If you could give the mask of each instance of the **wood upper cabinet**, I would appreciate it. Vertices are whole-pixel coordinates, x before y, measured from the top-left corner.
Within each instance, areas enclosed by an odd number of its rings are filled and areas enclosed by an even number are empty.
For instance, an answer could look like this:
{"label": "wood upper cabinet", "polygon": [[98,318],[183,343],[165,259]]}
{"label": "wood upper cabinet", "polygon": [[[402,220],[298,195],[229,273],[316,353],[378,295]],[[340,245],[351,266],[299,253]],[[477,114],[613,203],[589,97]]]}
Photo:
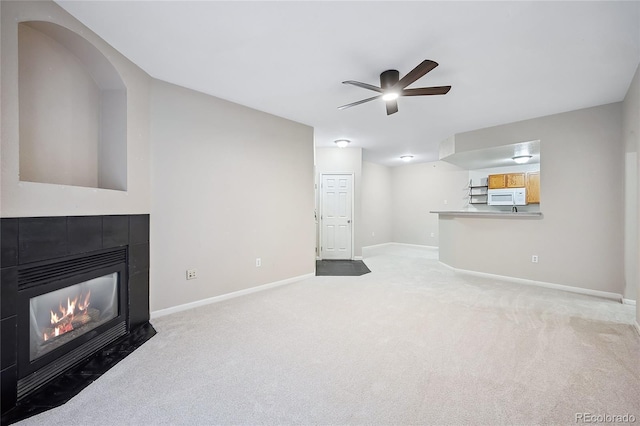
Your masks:
{"label": "wood upper cabinet", "polygon": [[525,173],[509,173],[507,174],[497,174],[488,176],[488,189],[513,188],[520,188],[525,187]]}
{"label": "wood upper cabinet", "polygon": [[493,175],[489,175],[488,178],[488,188],[491,189],[496,189],[505,188],[506,186],[506,175],[504,174],[497,174]]}
{"label": "wood upper cabinet", "polygon": [[527,203],[532,204],[536,204],[540,203],[540,172],[528,172],[526,175],[526,191]]}
{"label": "wood upper cabinet", "polygon": [[508,173],[510,174],[506,174],[506,187],[509,188],[520,188],[525,187],[525,173]]}
{"label": "wood upper cabinet", "polygon": [[498,174],[490,175],[488,177],[488,189],[514,188],[526,188],[527,204],[535,204],[540,203],[540,173],[538,172]]}

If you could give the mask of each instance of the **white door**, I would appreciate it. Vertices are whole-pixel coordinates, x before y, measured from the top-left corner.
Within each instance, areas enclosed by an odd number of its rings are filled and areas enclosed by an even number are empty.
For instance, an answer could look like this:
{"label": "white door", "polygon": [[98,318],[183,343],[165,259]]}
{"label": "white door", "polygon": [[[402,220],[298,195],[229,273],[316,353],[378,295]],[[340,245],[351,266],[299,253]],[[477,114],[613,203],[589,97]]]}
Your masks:
{"label": "white door", "polygon": [[353,174],[321,174],[321,255],[322,259],[352,259],[352,216]]}

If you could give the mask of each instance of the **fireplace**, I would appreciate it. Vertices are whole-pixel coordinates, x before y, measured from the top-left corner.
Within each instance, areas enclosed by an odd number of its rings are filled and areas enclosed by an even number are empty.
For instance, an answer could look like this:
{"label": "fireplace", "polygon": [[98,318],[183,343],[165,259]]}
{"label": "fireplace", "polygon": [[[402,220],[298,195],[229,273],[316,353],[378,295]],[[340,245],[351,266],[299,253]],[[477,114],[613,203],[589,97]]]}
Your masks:
{"label": "fireplace", "polygon": [[28,313],[29,329],[29,362],[34,362],[48,353],[64,346],[101,325],[117,317],[120,310],[119,296],[119,273],[114,272],[109,274],[51,291],[28,297],[29,309]]}
{"label": "fireplace", "polygon": [[[1,219],[2,267],[2,303],[0,313],[2,320],[2,424],[10,423],[64,403],[92,381],[155,334],[149,320],[148,288],[149,282],[149,215],[123,215],[111,216],[61,217]],[[57,383],[65,383],[63,393]],[[67,389],[68,382],[73,382],[75,387]]]}
{"label": "fireplace", "polygon": [[71,366],[80,358],[87,356],[126,333],[127,293],[126,268],[127,248],[119,248],[26,265],[18,268],[18,369],[17,400],[21,399]]}

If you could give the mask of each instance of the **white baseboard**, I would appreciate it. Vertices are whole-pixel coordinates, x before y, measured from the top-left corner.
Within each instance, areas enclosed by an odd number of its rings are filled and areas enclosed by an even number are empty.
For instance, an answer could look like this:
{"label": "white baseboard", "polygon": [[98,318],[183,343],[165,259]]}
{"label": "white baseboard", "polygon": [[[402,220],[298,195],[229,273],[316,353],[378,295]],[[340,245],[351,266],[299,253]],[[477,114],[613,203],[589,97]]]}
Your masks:
{"label": "white baseboard", "polygon": [[385,243],[384,243],[367,246],[363,246],[362,249],[366,249],[383,247],[388,246],[393,244],[395,243],[389,242]]}
{"label": "white baseboard", "polygon": [[512,282],[514,283],[534,286],[553,289],[592,296],[614,300],[623,304],[623,299],[622,295],[617,293],[594,290],[571,286],[532,280],[493,274],[455,268],[441,261],[440,264],[456,272],[475,276]]}
{"label": "white baseboard", "polygon": [[[351,260],[363,260],[363,257],[361,256],[353,256],[353,258]],[[348,260],[350,259],[327,259],[330,260]],[[316,260],[324,260],[320,257],[316,257]]]}
{"label": "white baseboard", "polygon": [[392,242],[386,242],[388,243],[384,243],[373,245],[367,246],[363,246],[362,249],[378,248],[388,246],[402,246],[418,248],[429,249],[436,249],[440,248],[437,246],[433,246],[414,244],[404,243]]}
{"label": "white baseboard", "polygon": [[437,246],[422,245],[416,244],[403,243],[395,242],[391,242],[393,243],[389,243],[389,244],[401,246],[412,247],[418,248],[435,249],[439,249],[439,247]]}
{"label": "white baseboard", "polygon": [[623,303],[629,305],[636,306],[636,300],[623,298]]}
{"label": "white baseboard", "polygon": [[250,288],[233,292],[180,305],[151,312],[150,315],[150,319],[153,319],[179,312],[214,303],[261,291],[299,281],[315,276],[315,273],[311,273],[282,280]]}

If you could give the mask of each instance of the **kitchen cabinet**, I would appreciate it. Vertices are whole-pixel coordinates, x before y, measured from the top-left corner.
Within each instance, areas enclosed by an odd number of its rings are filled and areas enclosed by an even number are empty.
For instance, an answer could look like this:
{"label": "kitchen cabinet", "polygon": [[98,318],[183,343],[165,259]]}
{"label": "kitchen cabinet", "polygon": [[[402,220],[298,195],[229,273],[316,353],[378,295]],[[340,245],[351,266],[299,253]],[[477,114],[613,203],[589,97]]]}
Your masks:
{"label": "kitchen cabinet", "polygon": [[525,187],[525,173],[508,173],[510,174],[506,174],[506,187],[509,188],[520,188]]}
{"label": "kitchen cabinet", "polygon": [[526,177],[525,173],[509,173],[507,174],[497,174],[488,176],[488,188],[491,189],[514,188],[521,188],[526,186],[525,183]]}
{"label": "kitchen cabinet", "polygon": [[[523,173],[525,172],[488,175],[488,189],[519,188],[526,188],[526,194],[527,204],[540,204],[540,171]],[[484,200],[472,199],[470,196],[470,201],[482,201]]]}
{"label": "kitchen cabinet", "polygon": [[496,174],[494,175],[489,175],[488,178],[488,189],[496,189],[505,188],[506,186],[506,175],[504,174]]}
{"label": "kitchen cabinet", "polygon": [[526,175],[526,187],[527,204],[540,204],[540,172],[528,172]]}

